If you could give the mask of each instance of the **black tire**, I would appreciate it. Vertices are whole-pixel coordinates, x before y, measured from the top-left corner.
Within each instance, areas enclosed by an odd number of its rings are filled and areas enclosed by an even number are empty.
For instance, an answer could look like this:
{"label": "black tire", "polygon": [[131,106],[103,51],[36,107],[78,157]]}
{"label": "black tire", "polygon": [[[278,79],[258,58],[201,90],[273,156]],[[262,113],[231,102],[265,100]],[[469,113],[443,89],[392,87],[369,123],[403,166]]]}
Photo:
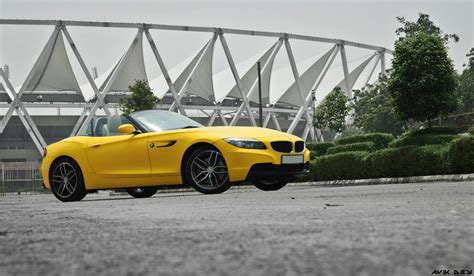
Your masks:
{"label": "black tire", "polygon": [[229,189],[231,186],[229,179],[227,166],[224,157],[216,148],[203,146],[198,148],[192,152],[186,160],[184,160],[184,165],[183,180],[184,184],[189,185],[198,191],[205,194],[215,194],[222,193]]}
{"label": "black tire", "polygon": [[135,198],[147,198],[152,196],[157,192],[158,188],[154,187],[140,187],[138,188],[130,188],[126,189],[129,194],[130,195]]}
{"label": "black tire", "polygon": [[86,196],[87,192],[85,188],[84,180],[82,172],[78,164],[73,159],[69,158],[61,158],[54,162],[54,163],[50,170],[49,178],[52,192],[56,198],[63,202],[80,201]]}
{"label": "black tire", "polygon": [[272,180],[274,181],[266,180],[256,180],[254,181],[253,182],[254,186],[261,190],[266,191],[275,191],[280,189],[286,186],[288,182],[286,181]]}

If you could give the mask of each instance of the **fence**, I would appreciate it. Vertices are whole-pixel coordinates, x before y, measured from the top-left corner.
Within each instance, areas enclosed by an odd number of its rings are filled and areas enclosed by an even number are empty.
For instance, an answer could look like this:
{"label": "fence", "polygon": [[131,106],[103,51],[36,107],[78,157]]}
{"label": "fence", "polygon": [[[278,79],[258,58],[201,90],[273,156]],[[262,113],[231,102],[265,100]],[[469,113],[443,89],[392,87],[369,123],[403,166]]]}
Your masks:
{"label": "fence", "polygon": [[0,180],[2,195],[15,194],[20,194],[25,193],[29,194],[43,192],[47,192],[42,186],[42,178],[40,170],[40,162],[12,162],[4,163],[0,162]]}

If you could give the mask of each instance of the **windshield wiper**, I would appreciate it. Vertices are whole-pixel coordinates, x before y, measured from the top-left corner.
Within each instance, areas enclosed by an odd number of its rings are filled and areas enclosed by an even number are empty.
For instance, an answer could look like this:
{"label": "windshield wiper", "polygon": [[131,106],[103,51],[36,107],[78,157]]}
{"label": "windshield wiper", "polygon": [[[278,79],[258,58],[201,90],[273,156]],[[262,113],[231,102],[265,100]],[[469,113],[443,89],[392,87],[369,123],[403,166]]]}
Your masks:
{"label": "windshield wiper", "polygon": [[197,128],[199,128],[199,126],[194,126],[190,125],[188,126],[182,127],[181,129]]}

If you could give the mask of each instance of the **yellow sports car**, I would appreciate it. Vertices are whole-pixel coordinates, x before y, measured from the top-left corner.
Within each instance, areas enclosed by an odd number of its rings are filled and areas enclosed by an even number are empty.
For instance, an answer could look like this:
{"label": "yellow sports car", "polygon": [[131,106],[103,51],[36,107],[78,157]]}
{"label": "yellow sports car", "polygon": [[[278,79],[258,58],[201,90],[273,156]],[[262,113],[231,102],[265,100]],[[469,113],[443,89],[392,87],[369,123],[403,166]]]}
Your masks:
{"label": "yellow sports car", "polygon": [[265,128],[251,127],[205,127],[194,121],[177,113],[157,110],[148,110],[133,113],[127,117],[115,115],[108,118],[103,117],[93,120],[90,125],[84,126],[75,137],[68,138],[48,146],[45,151],[41,169],[45,187],[52,190],[53,194],[61,201],[79,201],[90,191],[125,188],[131,196],[138,198],[149,197],[155,194],[159,186],[177,185],[184,184],[194,187],[197,191],[208,194],[225,192],[233,183],[249,180],[259,189],[267,191],[280,189],[297,176],[307,174],[310,154],[303,140],[293,135]]}

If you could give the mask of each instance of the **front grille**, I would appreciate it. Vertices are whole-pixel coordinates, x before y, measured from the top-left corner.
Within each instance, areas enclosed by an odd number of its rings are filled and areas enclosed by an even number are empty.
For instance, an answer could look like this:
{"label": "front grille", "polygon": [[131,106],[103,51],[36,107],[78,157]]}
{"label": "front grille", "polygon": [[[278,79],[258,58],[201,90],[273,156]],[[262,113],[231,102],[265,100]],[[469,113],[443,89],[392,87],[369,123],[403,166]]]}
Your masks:
{"label": "front grille", "polygon": [[292,143],[288,141],[273,141],[275,142],[271,142],[271,145],[274,150],[279,152],[290,153],[292,150]]}
{"label": "front grille", "polygon": [[299,141],[295,142],[295,152],[302,152],[304,150],[305,146],[305,145],[304,141]]}

